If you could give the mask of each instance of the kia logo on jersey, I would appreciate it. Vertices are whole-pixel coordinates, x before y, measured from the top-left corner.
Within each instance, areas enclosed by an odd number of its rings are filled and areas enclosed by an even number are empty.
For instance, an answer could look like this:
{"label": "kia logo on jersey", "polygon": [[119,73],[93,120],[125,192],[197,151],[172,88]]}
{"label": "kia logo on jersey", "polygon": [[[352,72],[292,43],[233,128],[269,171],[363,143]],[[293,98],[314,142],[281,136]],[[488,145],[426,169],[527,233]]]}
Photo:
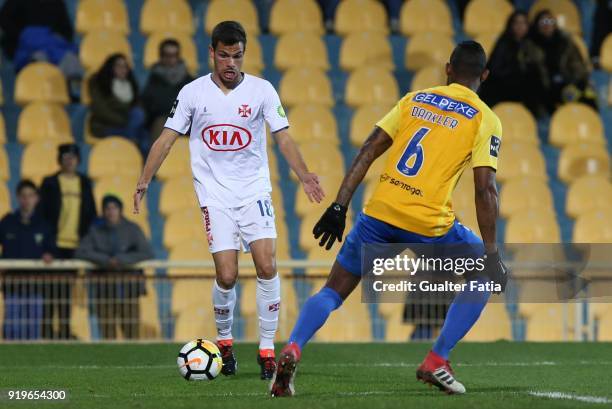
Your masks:
{"label": "kia logo on jersey", "polygon": [[250,116],[251,114],[251,109],[248,104],[244,104],[240,106],[238,110],[238,113],[241,117],[246,118]]}
{"label": "kia logo on jersey", "polygon": [[205,128],[202,132],[202,137],[204,142],[211,150],[218,151],[237,151],[246,147],[251,143],[252,137],[251,133],[247,129],[230,124],[217,124]]}

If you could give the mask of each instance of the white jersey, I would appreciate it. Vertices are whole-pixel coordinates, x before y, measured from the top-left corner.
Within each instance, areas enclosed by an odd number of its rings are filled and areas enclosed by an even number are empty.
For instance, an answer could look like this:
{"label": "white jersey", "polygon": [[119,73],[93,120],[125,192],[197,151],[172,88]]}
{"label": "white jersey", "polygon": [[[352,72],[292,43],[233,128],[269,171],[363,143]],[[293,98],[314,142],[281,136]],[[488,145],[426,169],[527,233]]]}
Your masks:
{"label": "white jersey", "polygon": [[271,187],[266,146],[265,120],[273,133],[289,126],[286,116],[277,93],[273,86],[266,80],[246,74],[240,84],[226,95],[212,79],[211,73],[193,81],[183,87],[173,105],[165,126],[182,134],[189,134],[190,157],[195,189],[201,207],[214,206],[225,208],[233,208],[246,205],[262,195],[271,191]]}

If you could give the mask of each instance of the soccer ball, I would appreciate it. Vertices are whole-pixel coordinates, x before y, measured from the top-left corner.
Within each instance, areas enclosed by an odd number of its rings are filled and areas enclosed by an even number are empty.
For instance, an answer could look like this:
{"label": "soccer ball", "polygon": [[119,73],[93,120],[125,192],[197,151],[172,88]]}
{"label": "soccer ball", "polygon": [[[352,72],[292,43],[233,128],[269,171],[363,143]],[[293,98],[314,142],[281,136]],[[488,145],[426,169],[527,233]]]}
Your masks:
{"label": "soccer ball", "polygon": [[222,367],[222,360],[220,352],[217,346],[208,340],[198,339],[184,345],[179,352],[177,359],[177,363],[181,376],[188,380],[200,381],[203,380],[212,380],[218,376]]}

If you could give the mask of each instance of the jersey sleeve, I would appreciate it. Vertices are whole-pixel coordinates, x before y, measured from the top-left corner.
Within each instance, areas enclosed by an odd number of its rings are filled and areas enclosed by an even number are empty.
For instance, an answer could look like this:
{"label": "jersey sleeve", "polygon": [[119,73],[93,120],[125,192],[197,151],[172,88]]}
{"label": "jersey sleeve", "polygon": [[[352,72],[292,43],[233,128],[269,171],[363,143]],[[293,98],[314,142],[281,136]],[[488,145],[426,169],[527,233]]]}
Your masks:
{"label": "jersey sleeve", "polygon": [[266,83],[265,97],[263,111],[264,118],[268,124],[272,133],[276,132],[289,126],[289,123],[286,114],[282,105],[278,94],[274,88],[270,83]]}
{"label": "jersey sleeve", "polygon": [[472,167],[490,167],[497,170],[498,155],[501,147],[502,131],[501,123],[495,114],[492,113],[488,115],[485,115],[480,126],[479,132],[474,142],[474,145],[472,149]]}
{"label": "jersey sleeve", "polygon": [[400,101],[380,120],[375,125],[384,130],[392,139],[395,139],[399,129],[400,113]]}
{"label": "jersey sleeve", "polygon": [[182,88],[172,106],[171,110],[168,115],[167,121],[165,123],[165,127],[172,129],[183,135],[187,133],[191,126],[194,109],[190,90],[187,84]]}

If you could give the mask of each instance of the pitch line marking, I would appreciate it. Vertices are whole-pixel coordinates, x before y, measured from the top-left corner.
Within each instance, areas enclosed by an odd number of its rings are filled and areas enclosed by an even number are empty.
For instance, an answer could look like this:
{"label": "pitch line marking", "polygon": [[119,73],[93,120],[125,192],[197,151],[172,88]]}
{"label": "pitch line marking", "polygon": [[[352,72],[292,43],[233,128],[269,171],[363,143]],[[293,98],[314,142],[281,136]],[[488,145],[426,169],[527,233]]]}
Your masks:
{"label": "pitch line marking", "polygon": [[527,393],[531,396],[547,398],[552,399],[567,400],[571,400],[583,402],[588,403],[594,403],[603,404],[612,403],[612,399],[606,397],[590,396],[585,396],[555,391],[544,392],[538,391],[530,391]]}

